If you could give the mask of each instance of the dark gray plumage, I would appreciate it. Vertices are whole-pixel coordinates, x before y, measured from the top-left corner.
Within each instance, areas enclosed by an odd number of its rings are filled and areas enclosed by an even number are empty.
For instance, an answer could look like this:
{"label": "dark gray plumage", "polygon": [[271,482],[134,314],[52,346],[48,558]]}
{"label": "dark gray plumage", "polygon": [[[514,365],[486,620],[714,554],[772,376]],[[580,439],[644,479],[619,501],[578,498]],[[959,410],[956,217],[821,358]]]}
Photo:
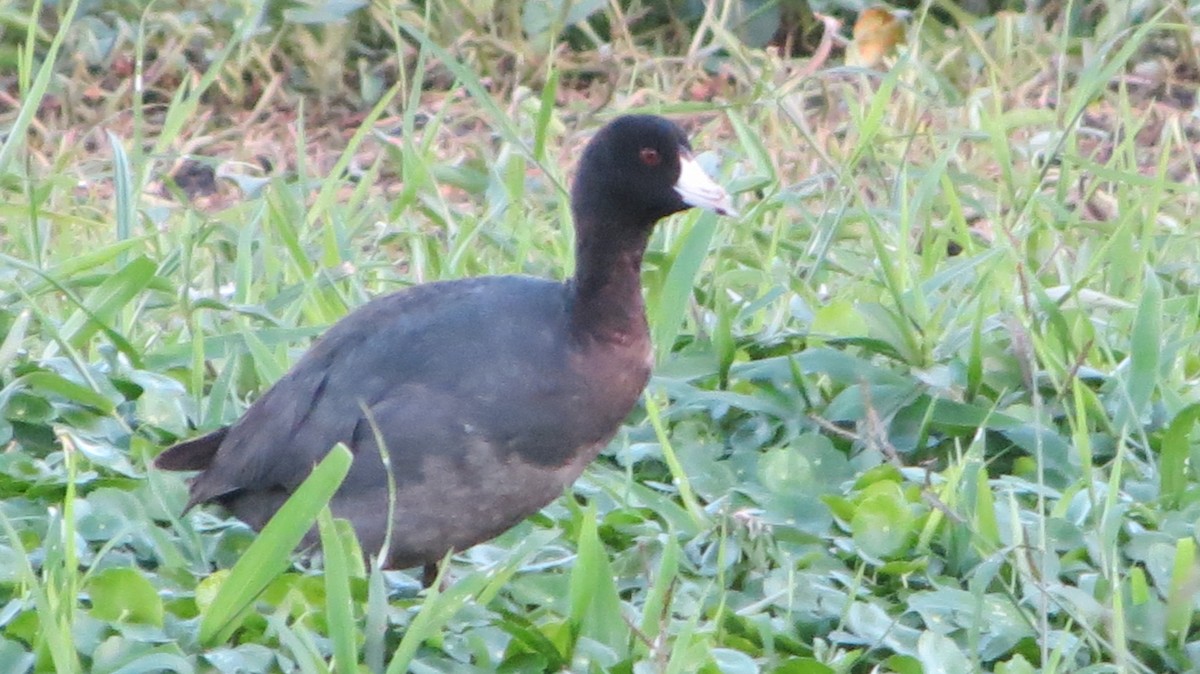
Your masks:
{"label": "dark gray plumage", "polygon": [[[730,213],[729,197],[691,162],[687,140],[675,124],[653,116],[628,116],[604,126],[585,150],[571,197],[577,233],[577,273],[566,283],[517,276],[485,277],[425,284],[371,301],[337,323],[234,424],[167,449],[155,462],[163,470],[202,470],[191,482],[189,506],[214,501],[255,528],[261,528],[336,442],[344,442],[355,455],[349,474],[330,504],[335,516],[351,520],[367,555],[379,552],[389,520],[394,530],[383,564],[400,568],[437,562],[450,550],[461,550],[501,533],[558,496],[609,441],[636,402],[650,374],[651,352],[640,287],[640,263],[651,228],[658,219],[694,205]],[[387,479],[366,409],[384,440],[398,492],[395,510],[389,513]]]}

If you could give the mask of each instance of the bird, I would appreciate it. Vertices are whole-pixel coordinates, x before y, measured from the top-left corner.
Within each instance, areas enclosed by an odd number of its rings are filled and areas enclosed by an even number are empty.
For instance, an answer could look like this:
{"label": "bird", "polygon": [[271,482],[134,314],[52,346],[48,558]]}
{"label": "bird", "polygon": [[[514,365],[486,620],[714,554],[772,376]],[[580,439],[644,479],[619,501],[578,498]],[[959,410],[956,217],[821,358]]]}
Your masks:
{"label": "bird", "polygon": [[[702,170],[681,127],[656,115],[623,115],[601,127],[583,150],[569,196],[576,237],[574,275],[562,281],[515,275],[473,277],[420,284],[370,300],[331,326],[286,374],[254,401],[236,422],[167,448],[153,462],[162,471],[195,471],[184,513],[201,504],[214,503],[259,531],[318,463],[339,442],[353,453],[349,472],[329,503],[333,515],[350,521],[369,563],[397,569],[423,566],[426,586],[448,552],[460,552],[503,533],[563,494],[614,436],[647,385],[653,358],[640,278],[641,262],[653,228],[660,219],[693,207],[736,216],[729,193]],[[300,545],[309,550],[320,541],[314,528]],[[394,508],[389,508],[388,469],[394,478]]]}

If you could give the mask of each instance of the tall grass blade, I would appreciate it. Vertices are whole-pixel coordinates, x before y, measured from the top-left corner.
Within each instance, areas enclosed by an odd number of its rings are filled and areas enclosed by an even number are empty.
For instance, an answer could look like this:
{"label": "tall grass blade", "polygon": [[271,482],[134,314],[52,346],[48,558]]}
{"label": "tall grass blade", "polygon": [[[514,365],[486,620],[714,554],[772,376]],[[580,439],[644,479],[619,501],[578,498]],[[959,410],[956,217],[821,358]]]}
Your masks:
{"label": "tall grass blade", "polygon": [[642,615],[639,627],[641,634],[652,643],[657,639],[669,615],[671,597],[676,586],[679,569],[679,559],[681,550],[674,534],[668,533],[664,538],[663,548],[657,569],[649,586],[649,591],[641,608]]}
{"label": "tall grass blade", "polygon": [[[60,23],[59,29],[55,34],[49,47],[42,57],[42,62],[35,77],[27,90],[20,91],[21,104],[17,115],[11,126],[6,132],[3,144],[0,144],[0,175],[7,173],[19,147],[24,144],[30,123],[34,120],[49,87],[52,78],[58,66],[57,59],[66,36],[72,25],[81,0],[72,0],[67,6]],[[26,40],[26,62],[31,68],[37,25],[36,21],[31,20],[28,25]],[[42,2],[35,2],[35,11],[41,11]]]}
{"label": "tall grass blade", "polygon": [[1141,299],[1133,322],[1130,343],[1129,367],[1125,380],[1125,387],[1128,403],[1124,413],[1117,415],[1117,428],[1132,426],[1145,412],[1157,385],[1161,350],[1162,312],[1162,287],[1153,270],[1147,270],[1144,276]]}
{"label": "tall grass blade", "polygon": [[324,567],[325,605],[329,637],[332,644],[334,665],[337,672],[357,672],[357,632],[350,588],[351,560],[355,546],[344,544],[345,537],[353,536],[352,529],[340,533],[328,506],[321,510],[317,520],[323,554]]}
{"label": "tall grass blade", "polygon": [[1170,587],[1167,593],[1166,624],[1167,637],[1176,639],[1182,648],[1185,641],[1195,613],[1196,598],[1200,593],[1200,566],[1197,562],[1196,543],[1194,538],[1180,538],[1176,544]]}
{"label": "tall grass blade", "polygon": [[571,651],[565,655],[570,658],[579,639],[586,637],[605,645],[619,653],[624,652],[629,638],[629,630],[621,612],[621,602],[614,580],[613,571],[604,548],[600,541],[597,527],[595,507],[584,508],[578,544],[577,560],[571,572],[570,585],[570,599]]}
{"label": "tall grass blade", "polygon": [[123,334],[124,330],[115,330],[115,323],[119,312],[138,297],[148,287],[155,277],[157,265],[147,257],[142,256],[131,260],[115,273],[107,277],[101,285],[87,295],[83,302],[61,328],[62,337],[75,348],[82,348],[95,332],[102,329],[111,334]]}
{"label": "tall grass blade", "polygon": [[489,583],[489,573],[477,572],[457,581],[443,592],[439,589],[445,569],[449,566],[444,564],[443,572],[428,590],[416,617],[410,623],[393,655],[385,674],[401,674],[410,670],[410,666],[421,644],[436,637],[438,633],[459,611],[469,601],[481,591]]}
{"label": "tall grass blade", "polygon": [[660,290],[648,298],[648,313],[654,343],[660,360],[672,351],[691,297],[699,270],[708,256],[708,251],[717,227],[717,216],[713,213],[705,211],[694,220],[691,226],[680,238],[678,250],[672,258],[669,270]]}
{"label": "tall grass blade", "polygon": [[1195,475],[1195,466],[1189,467],[1189,457],[1191,449],[1191,434],[1196,424],[1200,419],[1200,403],[1193,403],[1177,412],[1162,436],[1159,460],[1160,497],[1164,505],[1171,508],[1179,507],[1191,482],[1191,476]]}
{"label": "tall grass blade", "polygon": [[[107,134],[113,159],[114,192],[116,204],[115,212],[116,218],[116,241],[124,241],[133,238],[136,216],[136,192],[128,156],[119,137],[110,131]],[[118,256],[118,262],[125,263],[124,254]]]}
{"label": "tall grass blade", "polygon": [[237,628],[252,603],[274,578],[287,569],[291,562],[291,553],[311,529],[348,472],[352,459],[350,451],[339,444],[325,457],[272,518],[222,582],[212,602],[202,617],[199,635],[200,642],[210,647],[227,641]]}

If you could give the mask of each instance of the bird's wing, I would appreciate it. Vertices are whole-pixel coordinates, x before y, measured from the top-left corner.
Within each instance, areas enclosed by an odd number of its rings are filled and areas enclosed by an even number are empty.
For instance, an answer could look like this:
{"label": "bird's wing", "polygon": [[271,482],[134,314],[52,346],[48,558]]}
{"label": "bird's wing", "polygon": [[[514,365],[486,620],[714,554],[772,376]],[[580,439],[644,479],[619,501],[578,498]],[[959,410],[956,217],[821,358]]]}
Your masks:
{"label": "bird's wing", "polygon": [[[397,395],[421,395],[452,390],[461,381],[477,376],[492,355],[489,339],[496,332],[484,327],[530,317],[503,315],[507,307],[525,307],[539,302],[496,303],[497,294],[507,297],[556,296],[558,284],[526,278],[518,288],[507,276],[427,284],[371,301],[332,327],[278,383],[265,393],[226,434],[207,469],[192,482],[191,503],[211,501],[240,490],[280,488],[291,492],[336,443],[343,442],[356,451],[356,431],[360,440],[372,406]],[[394,454],[407,450],[389,443],[388,450]],[[505,292],[493,292],[500,285]]]}

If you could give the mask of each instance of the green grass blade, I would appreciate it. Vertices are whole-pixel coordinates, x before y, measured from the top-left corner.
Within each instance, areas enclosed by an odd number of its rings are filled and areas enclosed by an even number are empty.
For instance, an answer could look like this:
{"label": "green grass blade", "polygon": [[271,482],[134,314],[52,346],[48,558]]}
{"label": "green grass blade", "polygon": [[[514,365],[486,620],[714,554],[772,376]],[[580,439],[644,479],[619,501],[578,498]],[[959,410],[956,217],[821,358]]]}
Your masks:
{"label": "green grass blade", "polygon": [[692,295],[696,278],[708,255],[709,248],[716,231],[717,223],[717,214],[705,211],[696,218],[689,229],[681,236],[678,251],[671,259],[670,268],[660,289],[648,298],[648,315],[659,361],[672,351]]}
{"label": "green grass blade", "polygon": [[658,404],[649,392],[643,396],[648,416],[661,447],[664,459],[672,476],[673,481],[679,492],[680,498],[694,523],[698,525],[706,521],[706,516],[695,495],[687,475],[674,450],[662,419]]}
{"label": "green grass blade", "polygon": [[577,559],[571,573],[570,584],[570,599],[571,651],[565,654],[568,661],[572,658],[572,652],[579,639],[586,636],[622,654],[626,650],[629,637],[629,630],[621,612],[621,602],[614,580],[613,572],[604,547],[600,542],[594,506],[584,509],[579,537]]}
{"label": "green grass blade", "polygon": [[[9,171],[9,165],[13,160],[19,147],[24,144],[30,123],[34,120],[49,87],[58,65],[57,58],[67,34],[72,27],[73,21],[80,2],[76,0],[72,0],[62,16],[59,28],[46,52],[42,57],[42,62],[29,88],[20,93],[21,104],[16,118],[6,131],[4,141],[0,148],[0,176]],[[31,20],[27,35],[26,46],[30,54],[34,46],[36,21]],[[41,1],[35,4],[40,10]]]}
{"label": "green grass blade", "polygon": [[[239,45],[238,40],[226,40],[219,51],[214,51],[206,69],[197,80],[186,80],[178,86],[168,106],[158,131],[158,135],[150,154],[152,158],[165,157],[188,123],[196,118],[198,109],[208,90],[222,73],[234,51]],[[139,169],[143,172],[133,184],[140,186],[146,183],[146,172],[150,167],[151,162],[145,162]]]}
{"label": "green grass blade", "polygon": [[540,104],[534,126],[534,136],[533,157],[535,161],[542,163],[547,162],[546,147],[552,120],[556,111],[556,97],[558,93],[558,87],[560,76],[560,71],[551,67],[550,71],[542,91]]}
{"label": "green grass blade", "polygon": [[356,637],[357,633],[350,589],[350,576],[351,562],[349,555],[354,554],[350,547],[356,547],[346,545],[329,509],[324,507],[317,519],[324,561],[325,600],[327,623],[333,651],[335,670],[339,672],[357,672],[357,650]]}
{"label": "green grass blade", "polygon": [[52,288],[58,291],[63,291],[57,280],[68,280],[103,267],[133,248],[144,246],[146,241],[140,238],[113,243],[88,251],[73,251],[72,255],[50,266],[44,271],[21,259],[0,253],[0,263],[27,270],[36,275],[35,280],[24,284],[24,291],[31,295],[36,295]]}
{"label": "green grass blade", "polygon": [[[51,591],[48,583],[38,577],[26,555],[17,555],[18,568],[8,570],[28,588],[41,623],[37,636],[41,646],[48,655],[55,672],[71,673],[83,671],[77,652],[73,645],[71,634],[71,624],[60,621],[59,608],[56,602],[63,594]],[[21,537],[10,518],[0,509],[0,525],[11,547],[20,550]]]}
{"label": "green grass blade", "polygon": [[95,332],[102,329],[113,334],[122,334],[112,328],[119,312],[138,297],[154,281],[157,265],[147,257],[139,257],[130,261],[85,297],[82,304],[64,324],[61,330],[62,337],[75,348],[82,348]]}
{"label": "green grass blade", "polygon": [[4,338],[0,343],[0,372],[6,369],[9,364],[18,354],[21,349],[32,315],[30,311],[26,309],[18,313]]}
{"label": "green grass blade", "polygon": [[115,408],[115,403],[107,397],[87,387],[69,380],[53,372],[45,371],[37,371],[22,376],[12,381],[6,388],[23,388],[33,391],[55,395],[79,404],[91,407],[103,414],[111,414]]}
{"label": "green grass blade", "polygon": [[1130,344],[1130,361],[1125,388],[1128,400],[1127,413],[1118,415],[1117,427],[1134,423],[1145,411],[1157,386],[1160,354],[1162,347],[1161,341],[1162,321],[1162,287],[1153,271],[1147,270],[1142,290],[1142,296],[1133,323]]}
{"label": "green grass blade", "polygon": [[1191,445],[1190,436],[1195,425],[1200,419],[1200,403],[1193,403],[1176,413],[1162,437],[1159,460],[1160,498],[1167,507],[1179,507],[1190,483],[1188,461]]}
{"label": "green grass blade", "polygon": [[359,148],[365,139],[371,135],[374,124],[388,109],[392,102],[403,91],[402,82],[396,82],[373,106],[350,139],[329,174],[332,178],[323,181],[321,189],[308,212],[306,221],[310,226],[318,222],[332,207],[336,192],[342,185],[342,181],[337,178],[344,175]]}
{"label": "green grass blade", "polygon": [[385,642],[388,631],[388,598],[386,582],[382,571],[377,565],[373,565],[368,576],[367,602],[365,612],[363,660],[370,672],[378,673],[384,671],[385,653]]}
{"label": "green grass blade", "polygon": [[[490,574],[483,572],[477,572],[457,581],[444,592],[437,588],[442,580],[440,576],[428,590],[419,612],[409,625],[393,655],[387,667],[386,674],[402,674],[410,670],[410,666],[420,646],[429,639],[435,639],[439,631],[475,596],[486,587],[490,580]],[[443,565],[443,574],[448,566]]]}
{"label": "green grass blade", "polygon": [[273,353],[259,336],[257,332],[248,328],[244,328],[241,333],[245,346],[252,358],[254,366],[262,382],[275,382],[282,378],[287,371],[288,365],[286,357]]}
{"label": "green grass blade", "polygon": [[313,525],[340,485],[350,467],[352,455],[344,446],[338,445],[324,458],[266,525],[222,583],[215,598],[202,617],[199,635],[200,642],[209,646],[226,642],[240,624],[244,614],[267,585],[291,564],[290,555]]}
{"label": "green grass blade", "polygon": [[[110,147],[113,157],[114,190],[116,205],[115,211],[116,219],[116,235],[117,241],[124,241],[133,238],[136,218],[136,192],[128,156],[119,137],[111,132],[107,132]],[[118,260],[124,264],[123,256],[119,256]]]}
{"label": "green grass blade", "polygon": [[1170,587],[1167,593],[1166,628],[1168,637],[1177,639],[1181,648],[1186,639],[1195,611],[1194,606],[1195,598],[1200,591],[1200,565],[1197,564],[1196,543],[1195,538],[1180,538],[1176,544]]}
{"label": "green grass blade", "polygon": [[[642,607],[642,616],[639,626],[640,634],[652,643],[657,639],[668,618],[669,603],[676,585],[679,568],[680,547],[673,534],[669,533],[665,537],[663,548],[657,569]],[[643,654],[648,650],[643,647]]]}

